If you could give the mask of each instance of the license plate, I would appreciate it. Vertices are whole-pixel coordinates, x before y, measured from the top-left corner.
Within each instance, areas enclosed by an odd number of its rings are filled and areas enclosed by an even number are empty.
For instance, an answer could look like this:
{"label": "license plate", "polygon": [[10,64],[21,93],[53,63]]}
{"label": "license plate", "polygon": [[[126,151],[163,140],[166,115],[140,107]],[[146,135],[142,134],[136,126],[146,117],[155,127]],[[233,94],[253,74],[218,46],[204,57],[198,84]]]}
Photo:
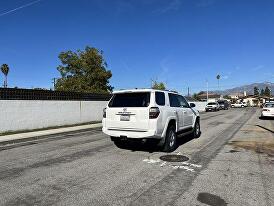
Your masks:
{"label": "license plate", "polygon": [[121,115],[120,117],[120,121],[130,121],[130,116],[128,115]]}

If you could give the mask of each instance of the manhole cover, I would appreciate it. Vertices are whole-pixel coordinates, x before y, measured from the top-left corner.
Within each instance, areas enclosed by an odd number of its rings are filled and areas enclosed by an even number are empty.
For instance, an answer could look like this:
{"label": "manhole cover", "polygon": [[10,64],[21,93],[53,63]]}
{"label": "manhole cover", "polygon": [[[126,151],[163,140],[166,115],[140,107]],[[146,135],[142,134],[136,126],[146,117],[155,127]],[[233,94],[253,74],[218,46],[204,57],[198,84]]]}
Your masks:
{"label": "manhole cover", "polygon": [[183,162],[189,160],[189,158],[185,156],[181,155],[163,155],[165,156],[161,156],[160,159],[164,161],[171,162]]}

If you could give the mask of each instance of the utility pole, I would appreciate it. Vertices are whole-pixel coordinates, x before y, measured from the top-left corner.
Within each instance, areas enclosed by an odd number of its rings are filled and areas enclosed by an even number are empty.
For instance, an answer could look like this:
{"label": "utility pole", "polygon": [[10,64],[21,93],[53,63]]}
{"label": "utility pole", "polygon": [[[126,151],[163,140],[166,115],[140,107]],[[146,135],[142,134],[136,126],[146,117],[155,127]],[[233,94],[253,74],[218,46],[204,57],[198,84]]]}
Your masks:
{"label": "utility pole", "polygon": [[190,95],[190,90],[188,86],[188,98]]}
{"label": "utility pole", "polygon": [[207,103],[208,101],[208,80],[206,80],[207,90]]}

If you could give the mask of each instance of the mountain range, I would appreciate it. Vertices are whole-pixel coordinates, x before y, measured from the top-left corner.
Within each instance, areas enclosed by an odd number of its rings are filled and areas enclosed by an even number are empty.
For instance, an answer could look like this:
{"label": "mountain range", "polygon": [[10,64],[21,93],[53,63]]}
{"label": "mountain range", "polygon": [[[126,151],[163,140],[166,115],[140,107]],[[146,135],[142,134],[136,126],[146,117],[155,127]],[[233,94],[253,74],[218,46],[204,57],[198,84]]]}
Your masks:
{"label": "mountain range", "polygon": [[228,95],[234,93],[244,93],[245,90],[247,94],[253,94],[254,92],[254,87],[258,87],[260,93],[261,89],[265,89],[267,85],[270,90],[271,90],[271,94],[274,94],[274,83],[268,82],[263,82],[261,83],[254,83],[240,86],[229,89],[218,91],[210,91],[211,93],[215,93],[224,95]]}

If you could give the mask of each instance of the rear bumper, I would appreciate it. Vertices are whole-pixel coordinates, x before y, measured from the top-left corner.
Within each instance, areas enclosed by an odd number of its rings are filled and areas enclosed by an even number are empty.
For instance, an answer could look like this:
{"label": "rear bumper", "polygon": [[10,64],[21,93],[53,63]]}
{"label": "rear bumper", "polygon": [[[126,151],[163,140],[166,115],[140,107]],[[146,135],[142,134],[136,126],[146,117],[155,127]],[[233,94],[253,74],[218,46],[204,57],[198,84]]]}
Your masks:
{"label": "rear bumper", "polygon": [[110,136],[117,137],[123,137],[139,139],[147,138],[160,139],[161,139],[161,136],[157,136],[155,130],[141,131],[134,131],[124,130],[112,129],[108,129],[104,127],[102,129],[103,133],[104,133]]}
{"label": "rear bumper", "polygon": [[262,112],[261,115],[263,117],[274,117],[274,113],[266,112]]}
{"label": "rear bumper", "polygon": [[211,107],[213,108],[205,108],[206,111],[214,111],[218,109],[215,107]]}

